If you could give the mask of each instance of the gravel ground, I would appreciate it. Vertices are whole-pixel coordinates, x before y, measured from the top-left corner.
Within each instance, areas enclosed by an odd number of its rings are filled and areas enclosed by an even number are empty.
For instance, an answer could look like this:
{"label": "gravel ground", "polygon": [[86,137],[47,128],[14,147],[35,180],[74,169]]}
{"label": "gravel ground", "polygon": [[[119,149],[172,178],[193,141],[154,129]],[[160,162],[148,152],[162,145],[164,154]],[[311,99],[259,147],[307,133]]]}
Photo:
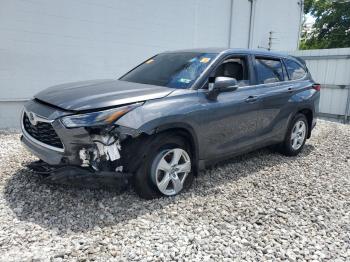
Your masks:
{"label": "gravel ground", "polygon": [[178,197],[148,201],[139,199],[132,190],[120,194],[110,191],[69,188],[45,184],[41,177],[30,172],[25,168],[25,164],[36,159],[20,146],[18,134],[0,133],[0,261],[60,261],[64,260],[127,261],[134,260],[151,261],[174,260],[186,261],[279,260],[313,260],[350,261],[350,126],[320,121],[301,156],[288,158],[267,149],[257,151],[234,159],[202,173],[195,181],[192,189]]}

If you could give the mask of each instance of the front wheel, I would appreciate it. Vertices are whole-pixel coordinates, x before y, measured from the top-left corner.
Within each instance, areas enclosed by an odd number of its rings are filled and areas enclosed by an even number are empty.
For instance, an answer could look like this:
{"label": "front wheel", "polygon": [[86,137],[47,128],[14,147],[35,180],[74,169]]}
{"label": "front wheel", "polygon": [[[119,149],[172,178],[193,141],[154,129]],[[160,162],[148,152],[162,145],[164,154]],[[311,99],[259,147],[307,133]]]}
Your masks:
{"label": "front wheel", "polygon": [[299,154],[302,150],[305,144],[307,138],[308,130],[308,123],[306,118],[304,114],[299,114],[294,117],[294,118],[288,130],[284,141],[281,145],[281,152],[286,155],[291,156],[295,156]]}
{"label": "front wheel", "polygon": [[162,134],[154,139],[150,147],[151,150],[146,154],[145,160],[136,173],[134,177],[134,184],[136,193],[141,197],[147,199],[152,199],[161,196],[174,196],[180,193],[191,185],[193,178],[192,168],[193,162],[191,159],[192,154],[185,140],[179,136],[168,134]]}

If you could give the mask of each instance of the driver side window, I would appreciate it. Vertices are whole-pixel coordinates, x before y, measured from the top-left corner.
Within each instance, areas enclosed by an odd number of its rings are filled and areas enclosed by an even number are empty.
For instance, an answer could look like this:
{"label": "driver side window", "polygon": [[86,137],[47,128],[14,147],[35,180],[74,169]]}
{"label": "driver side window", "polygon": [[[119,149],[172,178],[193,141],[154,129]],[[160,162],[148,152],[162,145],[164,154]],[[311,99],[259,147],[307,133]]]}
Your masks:
{"label": "driver side window", "polygon": [[205,87],[207,88],[211,86],[210,85],[214,83],[216,77],[221,77],[219,76],[234,78],[238,81],[238,86],[246,86],[250,85],[248,70],[247,61],[245,57],[230,57],[226,59],[225,59],[214,71],[209,79],[209,86]]}

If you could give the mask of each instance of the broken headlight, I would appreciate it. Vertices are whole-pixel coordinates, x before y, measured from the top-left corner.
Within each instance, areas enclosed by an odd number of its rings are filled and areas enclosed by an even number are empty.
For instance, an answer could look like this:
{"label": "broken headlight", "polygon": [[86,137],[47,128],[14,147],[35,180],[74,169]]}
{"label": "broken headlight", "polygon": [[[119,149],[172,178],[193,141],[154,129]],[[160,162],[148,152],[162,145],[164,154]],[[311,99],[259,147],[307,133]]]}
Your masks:
{"label": "broken headlight", "polygon": [[64,117],[61,120],[64,125],[69,128],[78,127],[87,127],[104,125],[108,125],[113,123],[123,115],[137,107],[142,105],[144,103],[136,103],[129,105],[120,107],[101,111],[99,111],[83,114],[72,115]]}

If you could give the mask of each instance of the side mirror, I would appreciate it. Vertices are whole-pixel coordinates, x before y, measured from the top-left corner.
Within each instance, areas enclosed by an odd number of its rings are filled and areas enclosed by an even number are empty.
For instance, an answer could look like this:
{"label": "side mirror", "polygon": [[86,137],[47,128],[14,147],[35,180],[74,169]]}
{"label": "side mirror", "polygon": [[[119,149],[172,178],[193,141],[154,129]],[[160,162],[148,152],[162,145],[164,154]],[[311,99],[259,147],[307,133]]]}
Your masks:
{"label": "side mirror", "polygon": [[209,84],[209,86],[212,85],[212,88],[209,88],[208,97],[210,99],[216,99],[219,93],[224,92],[228,92],[235,91],[238,87],[238,83],[236,79],[235,78],[225,77],[216,77],[215,80],[215,82],[211,84]]}

